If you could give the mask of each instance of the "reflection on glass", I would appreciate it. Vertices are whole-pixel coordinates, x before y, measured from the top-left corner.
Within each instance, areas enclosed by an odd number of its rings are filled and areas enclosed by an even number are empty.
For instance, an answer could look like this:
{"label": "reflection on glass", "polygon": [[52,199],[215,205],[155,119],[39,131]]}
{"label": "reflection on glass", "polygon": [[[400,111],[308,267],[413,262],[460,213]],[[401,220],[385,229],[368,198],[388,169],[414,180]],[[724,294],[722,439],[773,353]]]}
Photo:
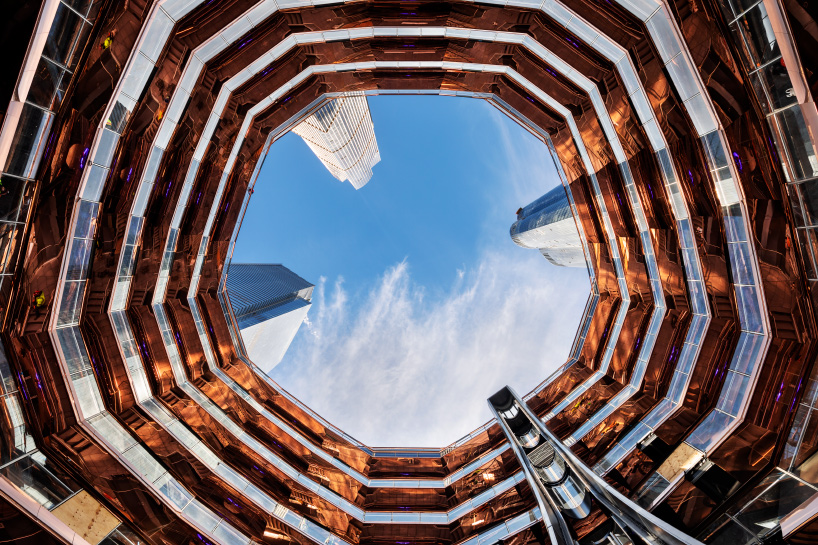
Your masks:
{"label": "reflection on glass", "polygon": [[100,542],[100,545],[142,545],[143,541],[142,539],[123,525],[121,525],[108,535],[104,540]]}
{"label": "reflection on glass", "polygon": [[51,509],[71,495],[71,491],[49,471],[29,456],[26,457],[0,469],[0,474],[48,509]]}
{"label": "reflection on glass", "polygon": [[749,54],[748,67],[759,67],[769,62],[776,60],[781,56],[779,48],[767,15],[767,12],[763,3],[759,3],[756,7],[750,10],[735,22],[741,30],[741,35],[746,46],[745,54]]}
{"label": "reflection on glass", "polygon": [[739,14],[760,3],[763,0],[729,0],[730,5],[733,9],[736,14]]}
{"label": "reflection on glass", "polygon": [[815,264],[815,259],[813,255],[814,250],[812,246],[808,230],[798,228],[796,232],[803,251],[805,270],[807,277],[813,279],[818,277],[818,270]]}
{"label": "reflection on glass", "polygon": [[648,507],[669,487],[670,483],[663,477],[657,473],[653,473],[640,490],[639,496],[636,498],[636,502],[643,507]]}
{"label": "reflection on glass", "polygon": [[61,83],[65,70],[53,62],[44,57],[41,57],[32,81],[27,98],[27,101],[47,109],[51,109],[57,90]]}
{"label": "reflection on glass", "polygon": [[789,160],[792,173],[796,180],[802,180],[818,176],[818,163],[815,156],[815,151],[811,141],[809,132],[798,104],[775,114],[775,118],[778,124]]}
{"label": "reflection on glass", "polygon": [[766,533],[774,527],[783,516],[791,512],[799,505],[817,493],[816,489],[797,479],[785,474],[769,488],[756,499],[746,506],[735,517],[744,527],[760,535]]}
{"label": "reflection on glass", "polygon": [[2,176],[0,183],[0,221],[17,221],[24,189],[26,185],[26,181],[20,178],[7,174]]}
{"label": "reflection on glass", "polygon": [[13,175],[25,178],[33,178],[36,172],[44,145],[50,129],[53,114],[38,107],[28,104],[24,104],[22,111],[10,149],[4,171]]}
{"label": "reflection on glass", "polygon": [[83,17],[90,19],[89,14],[91,11],[92,4],[94,4],[93,0],[60,0],[65,4],[70,7]]}
{"label": "reflection on glass", "polygon": [[20,241],[22,230],[18,224],[0,223],[0,269],[5,275],[11,272],[9,264],[15,253],[16,248]]}
{"label": "reflection on glass", "polygon": [[791,190],[800,193],[801,201],[803,204],[803,218],[796,225],[818,226],[818,180],[810,180],[803,183],[789,186]]}
{"label": "reflection on glass", "polygon": [[737,543],[764,542],[764,538],[775,533],[781,519],[818,493],[818,489],[784,470],[776,468],[705,531],[699,537],[707,542],[722,545]]}
{"label": "reflection on glass", "polygon": [[80,16],[61,2],[60,2],[57,9],[45,46],[43,54],[52,60],[65,66],[68,65],[76,46],[76,39],[82,31],[82,26],[87,25]]}
{"label": "reflection on glass", "polygon": [[[716,409],[710,412],[685,441],[689,445],[703,452],[708,452],[712,445],[716,443],[718,439],[729,432],[729,426],[735,419],[735,418]],[[724,387],[721,392],[724,393]]]}
{"label": "reflection on glass", "polygon": [[787,69],[782,60],[774,60],[764,65],[751,77],[754,82],[766,91],[766,96],[767,100],[766,109],[768,113],[793,105],[797,102],[792,86]]}
{"label": "reflection on glass", "polygon": [[708,545],[744,545],[750,543],[755,543],[755,536],[750,532],[732,519],[728,515],[723,515],[702,535],[707,536]]}

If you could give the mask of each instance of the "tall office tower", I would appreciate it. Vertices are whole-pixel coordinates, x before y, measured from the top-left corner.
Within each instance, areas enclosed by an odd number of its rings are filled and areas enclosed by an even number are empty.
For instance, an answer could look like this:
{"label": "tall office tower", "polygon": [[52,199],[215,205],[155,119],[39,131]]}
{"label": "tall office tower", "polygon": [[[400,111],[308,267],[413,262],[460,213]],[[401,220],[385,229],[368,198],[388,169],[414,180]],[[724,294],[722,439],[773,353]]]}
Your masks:
{"label": "tall office tower", "polygon": [[[818,156],[813,138],[818,134],[818,2],[782,0],[555,0],[368,2],[22,0],[5,4],[4,66],[0,82],[0,342],[0,540],[30,545],[75,544],[461,545],[504,544],[808,545],[818,542]],[[561,366],[527,394],[487,388],[493,419],[444,448],[378,448],[364,445],[306,406],[249,361],[228,300],[229,259],[264,158],[279,137],[334,98],[349,92],[451,96],[485,100],[536,134],[557,163],[586,256],[591,289],[574,341]],[[341,119],[361,165],[360,183],[377,154],[354,122],[368,116],[336,112],[344,99],[311,128],[328,132],[332,119]],[[537,237],[551,217],[531,204],[516,234],[525,246],[548,246]],[[301,202],[303,222],[313,221],[309,202]]]}
{"label": "tall office tower", "polygon": [[230,264],[226,280],[226,290],[236,324],[241,334],[245,349],[250,359],[266,373],[270,372],[282,359],[308,313],[314,286],[281,264]]}
{"label": "tall office tower", "polygon": [[347,180],[358,190],[368,183],[373,174],[372,169],[381,159],[366,96],[359,93],[348,93],[330,101],[291,130],[300,136],[335,178],[341,181]]}
{"label": "tall office tower", "polygon": [[510,232],[512,240],[521,247],[539,249],[543,256],[555,265],[567,267],[586,267],[586,262],[581,241],[565,189],[561,184],[518,211],[518,220],[511,225]]}

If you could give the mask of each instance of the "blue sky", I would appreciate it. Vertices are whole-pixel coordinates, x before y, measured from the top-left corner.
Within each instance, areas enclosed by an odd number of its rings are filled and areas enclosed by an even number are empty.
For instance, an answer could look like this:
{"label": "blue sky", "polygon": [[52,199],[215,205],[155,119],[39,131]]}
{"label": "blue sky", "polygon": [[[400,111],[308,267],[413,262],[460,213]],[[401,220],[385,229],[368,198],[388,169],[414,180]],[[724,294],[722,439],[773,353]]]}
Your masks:
{"label": "blue sky", "polygon": [[446,446],[489,419],[486,398],[507,383],[525,394],[565,360],[589,290],[586,270],[554,267],[535,251],[516,247],[507,234],[516,210],[560,183],[544,145],[485,101],[465,98],[417,96],[386,96],[368,98],[381,156],[371,181],[360,190],[334,179],[297,135],[288,134],[273,145],[263,167],[233,256],[236,262],[281,263],[316,285],[312,308],[286,356],[270,374],[277,382],[332,422],[371,446]]}

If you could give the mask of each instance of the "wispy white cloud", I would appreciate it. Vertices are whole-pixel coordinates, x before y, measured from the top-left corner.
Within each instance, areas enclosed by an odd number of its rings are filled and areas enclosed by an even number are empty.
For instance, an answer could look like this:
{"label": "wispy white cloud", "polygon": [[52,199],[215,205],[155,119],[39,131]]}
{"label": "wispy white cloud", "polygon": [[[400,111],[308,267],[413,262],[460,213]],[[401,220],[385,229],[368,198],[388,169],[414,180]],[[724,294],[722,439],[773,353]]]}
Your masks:
{"label": "wispy white cloud", "polygon": [[566,359],[587,295],[587,278],[578,270],[554,268],[535,252],[518,251],[511,255],[506,252],[487,251],[475,269],[465,270],[447,294],[436,300],[427,300],[425,290],[412,281],[410,262],[397,263],[359,300],[352,300],[340,280],[330,284],[323,278],[317,288],[307,335],[300,335],[273,376],[302,401],[363,442],[375,446],[445,446],[490,419],[485,399],[507,383],[525,394]]}
{"label": "wispy white cloud", "polygon": [[588,295],[588,281],[585,269],[568,269],[552,266],[538,252],[513,246],[507,233],[515,210],[559,184],[546,146],[532,138],[521,138],[517,128],[499,112],[492,110],[489,122],[475,118],[471,133],[477,140],[485,129],[498,132],[497,144],[477,157],[498,184],[483,188],[491,198],[483,213],[482,231],[474,234],[483,243],[474,264],[458,267],[450,277],[428,290],[413,280],[411,258],[395,264],[363,291],[345,289],[343,278],[321,278],[316,287],[311,314],[282,362],[272,373],[274,379],[317,412],[358,439],[372,446],[446,446],[490,419],[486,398],[507,384],[524,395],[566,360]]}

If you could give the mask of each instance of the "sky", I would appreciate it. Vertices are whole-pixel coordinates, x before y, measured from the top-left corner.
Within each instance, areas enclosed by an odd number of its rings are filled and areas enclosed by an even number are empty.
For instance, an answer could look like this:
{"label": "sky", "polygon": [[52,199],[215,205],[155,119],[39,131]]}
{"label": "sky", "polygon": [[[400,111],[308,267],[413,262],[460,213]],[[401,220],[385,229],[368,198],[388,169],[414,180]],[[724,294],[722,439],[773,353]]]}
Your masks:
{"label": "sky", "polygon": [[507,384],[523,396],[566,360],[590,289],[586,269],[553,266],[535,250],[517,247],[508,235],[517,210],[560,183],[545,145],[488,103],[480,99],[429,96],[381,96],[368,98],[381,158],[369,183],[360,190],[334,179],[298,136],[289,133],[272,145],[259,176],[239,235],[233,260],[238,263],[281,263],[316,285],[309,314],[282,362],[269,373],[275,381],[332,423],[369,446],[444,447],[490,420],[486,398]]}

